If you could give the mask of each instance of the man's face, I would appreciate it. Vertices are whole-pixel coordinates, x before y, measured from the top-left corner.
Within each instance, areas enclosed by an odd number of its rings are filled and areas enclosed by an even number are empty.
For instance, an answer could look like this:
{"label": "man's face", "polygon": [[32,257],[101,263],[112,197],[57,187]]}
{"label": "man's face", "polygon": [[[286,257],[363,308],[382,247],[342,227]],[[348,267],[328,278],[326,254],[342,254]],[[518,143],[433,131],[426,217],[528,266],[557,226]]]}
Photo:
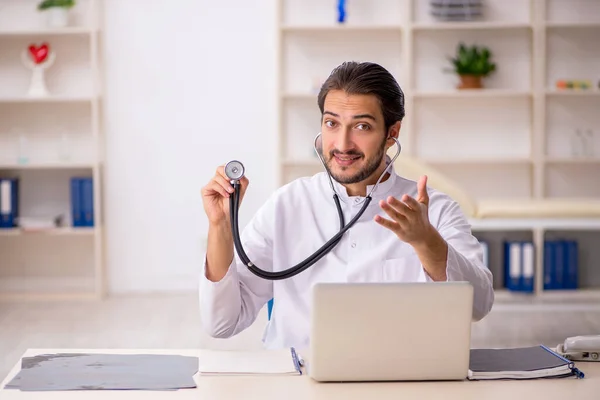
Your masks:
{"label": "man's face", "polygon": [[379,102],[374,95],[349,95],[343,91],[335,90],[328,93],[325,100],[321,126],[323,155],[327,169],[334,179],[343,184],[358,183],[370,177],[380,166],[385,155],[387,134]]}

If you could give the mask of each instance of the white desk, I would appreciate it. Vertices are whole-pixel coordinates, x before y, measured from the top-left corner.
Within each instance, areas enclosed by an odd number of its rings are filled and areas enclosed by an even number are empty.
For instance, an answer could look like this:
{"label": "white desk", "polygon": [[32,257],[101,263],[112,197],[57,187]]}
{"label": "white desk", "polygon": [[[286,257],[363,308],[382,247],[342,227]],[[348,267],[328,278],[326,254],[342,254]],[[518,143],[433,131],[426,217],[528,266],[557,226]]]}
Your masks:
{"label": "white desk", "polygon": [[[600,398],[600,363],[578,363],[577,365],[586,375],[584,379],[567,378],[523,381],[487,381],[425,382],[339,383],[317,383],[306,375],[298,376],[195,376],[198,388],[175,391],[81,391],[59,392],[22,392],[18,390],[3,390],[4,386],[19,372],[20,360],[2,383],[0,394],[1,400],[24,399],[100,399],[121,400],[142,399],[146,400],[165,399],[221,399],[300,400],[315,399],[332,400],[339,399],[346,400],[374,398],[380,400],[406,398],[433,399],[488,400],[509,400],[518,394],[518,398],[553,400]],[[104,349],[38,349],[27,351],[23,356],[32,356],[44,353],[77,352],[84,353],[108,353],[131,354],[135,353],[158,354],[172,354],[201,357],[203,350],[126,350]]]}

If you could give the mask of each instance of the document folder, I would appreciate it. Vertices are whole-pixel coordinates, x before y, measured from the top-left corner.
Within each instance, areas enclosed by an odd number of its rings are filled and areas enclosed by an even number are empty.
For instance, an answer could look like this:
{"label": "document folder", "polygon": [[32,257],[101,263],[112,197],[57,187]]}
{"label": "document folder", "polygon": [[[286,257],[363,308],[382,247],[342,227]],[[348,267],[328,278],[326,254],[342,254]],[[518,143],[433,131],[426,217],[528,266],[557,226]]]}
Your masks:
{"label": "document folder", "polygon": [[583,378],[584,374],[574,366],[573,362],[561,356],[544,345],[519,348],[493,349],[471,349],[468,376],[468,380],[509,379],[521,379],[554,378],[573,376]]}

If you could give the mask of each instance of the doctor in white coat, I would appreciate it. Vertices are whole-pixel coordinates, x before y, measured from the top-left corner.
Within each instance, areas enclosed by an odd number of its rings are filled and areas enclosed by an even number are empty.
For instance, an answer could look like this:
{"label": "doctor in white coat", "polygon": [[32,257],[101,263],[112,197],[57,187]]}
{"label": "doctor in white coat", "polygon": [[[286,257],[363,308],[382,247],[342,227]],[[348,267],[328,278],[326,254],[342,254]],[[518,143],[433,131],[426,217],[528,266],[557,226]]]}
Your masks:
{"label": "doctor in white coat", "polygon": [[[274,299],[273,312],[263,338],[266,348],[305,347],[309,346],[310,288],[315,282],[406,282],[469,281],[474,287],[473,320],[479,320],[491,311],[494,300],[491,271],[483,264],[483,252],[458,204],[446,195],[428,187],[425,175],[417,182],[403,178],[390,168],[372,194],[372,201],[363,215],[333,250],[308,269],[288,279],[271,281],[259,278],[247,269],[235,252],[230,223],[229,203],[232,187],[224,172],[224,166],[219,166],[214,176],[202,190],[203,203],[209,224],[207,251],[200,277],[199,301],[203,328],[213,337],[225,338],[233,336],[250,326],[268,301]],[[326,172],[298,179],[278,189],[256,213],[240,235],[246,253],[255,265],[267,271],[281,271],[299,263],[314,252],[339,231],[339,220],[327,173],[331,174],[346,223],[358,213],[364,200],[390,162],[387,152],[399,134],[405,113],[403,92],[391,74],[381,66],[373,63],[346,62],[336,68],[324,83],[318,96],[318,103],[321,113],[321,154],[326,164]],[[245,176],[241,181],[241,199],[250,181]]]}

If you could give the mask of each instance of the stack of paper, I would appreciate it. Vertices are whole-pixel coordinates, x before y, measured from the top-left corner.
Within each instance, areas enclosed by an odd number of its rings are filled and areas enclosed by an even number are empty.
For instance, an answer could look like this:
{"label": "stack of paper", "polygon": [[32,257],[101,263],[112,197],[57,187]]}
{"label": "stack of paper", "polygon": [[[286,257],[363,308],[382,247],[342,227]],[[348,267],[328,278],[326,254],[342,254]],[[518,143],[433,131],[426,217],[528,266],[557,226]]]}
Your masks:
{"label": "stack of paper", "polygon": [[301,375],[301,365],[302,361],[300,357],[293,348],[282,350],[237,351],[203,350],[200,352],[198,370],[201,375],[255,375],[260,374]]}

